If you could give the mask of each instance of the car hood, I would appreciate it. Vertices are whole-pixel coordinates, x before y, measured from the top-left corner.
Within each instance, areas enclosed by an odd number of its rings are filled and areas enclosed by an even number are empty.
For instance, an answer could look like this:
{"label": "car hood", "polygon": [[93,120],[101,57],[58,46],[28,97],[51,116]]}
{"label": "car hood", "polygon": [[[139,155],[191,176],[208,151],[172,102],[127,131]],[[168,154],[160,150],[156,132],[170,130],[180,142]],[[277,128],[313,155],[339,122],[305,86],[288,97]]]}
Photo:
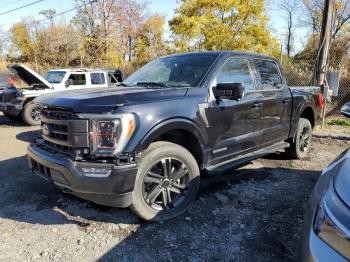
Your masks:
{"label": "car hood", "polygon": [[350,171],[349,173],[350,167],[350,149],[348,149],[348,150],[344,152],[339,160],[336,160],[339,164],[334,167],[337,173],[334,178],[334,184],[336,191],[341,199],[350,207]]}
{"label": "car hood", "polygon": [[52,88],[52,85],[48,82],[41,76],[37,73],[28,67],[24,65],[20,64],[12,64],[7,66],[7,67],[12,73],[16,75],[24,82],[29,86],[38,85],[43,86],[46,88]]}
{"label": "car hood", "polygon": [[92,88],[70,91],[65,91],[41,96],[35,99],[35,102],[44,106],[49,106],[53,107],[64,108],[77,113],[105,113],[110,112],[118,107],[128,105],[153,102],[164,100],[169,100],[186,94],[187,88],[171,88],[153,89],[142,87],[129,87],[117,86],[119,87],[101,88]]}

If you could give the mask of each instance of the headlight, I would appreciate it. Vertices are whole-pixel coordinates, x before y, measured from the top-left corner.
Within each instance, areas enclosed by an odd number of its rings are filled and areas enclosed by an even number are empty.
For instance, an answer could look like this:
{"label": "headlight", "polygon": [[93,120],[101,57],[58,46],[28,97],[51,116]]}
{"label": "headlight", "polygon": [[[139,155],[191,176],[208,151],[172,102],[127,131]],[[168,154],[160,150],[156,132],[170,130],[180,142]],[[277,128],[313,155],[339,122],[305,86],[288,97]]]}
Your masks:
{"label": "headlight", "polygon": [[[337,194],[330,188],[324,195],[319,206],[315,216],[314,225],[314,230],[317,235],[320,238],[339,253],[348,259],[350,258],[350,242],[349,225],[343,223],[349,223],[349,219],[346,214],[344,216],[344,211],[349,212],[348,208],[341,205],[339,197],[332,194]],[[334,185],[331,183],[331,187]]]}
{"label": "headlight", "polygon": [[84,114],[79,117],[90,119],[90,147],[92,155],[101,156],[112,156],[122,151],[131,137],[135,129],[135,118],[133,114],[104,115],[88,115]]}

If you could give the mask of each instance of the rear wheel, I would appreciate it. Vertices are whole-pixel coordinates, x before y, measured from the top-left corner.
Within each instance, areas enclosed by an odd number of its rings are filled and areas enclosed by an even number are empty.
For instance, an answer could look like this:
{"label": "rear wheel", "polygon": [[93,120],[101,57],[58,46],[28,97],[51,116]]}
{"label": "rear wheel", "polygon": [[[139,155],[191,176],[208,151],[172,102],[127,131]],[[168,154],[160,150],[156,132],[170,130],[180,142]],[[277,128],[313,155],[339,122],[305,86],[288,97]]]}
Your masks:
{"label": "rear wheel", "polygon": [[133,203],[131,208],[137,215],[146,220],[158,221],[170,219],[179,215],[187,210],[195,199],[200,186],[199,173],[199,169],[196,161],[190,152],[179,145],[167,142],[157,142],[152,144],[145,152],[139,164],[133,195]]}
{"label": "rear wheel", "polygon": [[303,159],[307,157],[311,147],[312,137],[312,128],[311,124],[309,120],[304,118],[300,118],[298,124],[296,132],[294,139],[294,143],[292,140],[290,147],[286,149],[286,154],[290,157],[296,159]]}
{"label": "rear wheel", "polygon": [[41,113],[41,111],[39,107],[33,102],[28,102],[24,107],[22,111],[22,117],[25,122],[29,125],[33,126],[40,125],[41,121],[40,119]]}

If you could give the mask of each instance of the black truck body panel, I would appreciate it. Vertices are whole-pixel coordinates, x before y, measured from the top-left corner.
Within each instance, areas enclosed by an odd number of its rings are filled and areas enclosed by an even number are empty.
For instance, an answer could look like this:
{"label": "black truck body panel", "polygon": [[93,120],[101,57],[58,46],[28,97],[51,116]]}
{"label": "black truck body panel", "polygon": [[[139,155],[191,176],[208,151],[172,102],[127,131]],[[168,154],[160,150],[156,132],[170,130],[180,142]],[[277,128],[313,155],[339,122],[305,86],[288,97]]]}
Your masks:
{"label": "black truck body panel", "polygon": [[[43,107],[49,110],[60,110],[71,113],[79,117],[79,114],[97,114],[112,116],[116,114],[133,113],[136,119],[136,129],[123,150],[122,154],[133,155],[146,149],[151,143],[164,134],[173,130],[179,130],[184,131],[194,136],[200,145],[201,156],[200,169],[204,169],[222,162],[261,150],[290,139],[294,139],[295,131],[300,117],[307,108],[312,113],[314,125],[320,117],[320,109],[318,103],[319,88],[289,88],[285,79],[281,73],[283,85],[280,89],[264,90],[258,71],[254,63],[254,59],[262,59],[276,62],[273,58],[260,55],[226,51],[228,52],[211,52],[217,56],[215,61],[198,86],[194,87],[173,88],[128,87],[120,86],[114,89],[93,89],[62,92],[38,97],[35,101]],[[243,58],[247,60],[252,72],[256,89],[245,93],[241,100],[217,99],[211,99],[211,90],[215,76],[227,60],[232,57]],[[36,154],[35,147],[31,146],[29,150],[29,158]],[[71,139],[73,132],[69,131],[66,135]],[[70,129],[73,130],[76,122],[72,121]],[[86,137],[91,130],[86,125]],[[190,53],[194,57],[202,53]],[[116,155],[115,160],[122,156]],[[79,144],[82,149],[85,144]],[[49,163],[50,159],[43,164]]]}

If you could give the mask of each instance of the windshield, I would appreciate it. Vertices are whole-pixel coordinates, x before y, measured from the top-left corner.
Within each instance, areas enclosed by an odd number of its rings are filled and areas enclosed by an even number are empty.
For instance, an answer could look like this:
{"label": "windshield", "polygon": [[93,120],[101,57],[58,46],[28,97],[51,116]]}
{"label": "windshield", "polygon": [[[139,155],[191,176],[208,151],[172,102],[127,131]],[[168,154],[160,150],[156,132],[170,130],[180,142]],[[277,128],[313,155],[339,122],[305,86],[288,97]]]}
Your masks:
{"label": "windshield", "polygon": [[45,80],[52,84],[57,84],[61,83],[66,73],[66,71],[50,71],[44,76]]}
{"label": "windshield", "polygon": [[179,87],[193,87],[198,86],[214,62],[218,55],[207,53],[200,54],[179,55],[160,58],[147,64],[127,78],[123,83],[124,85],[131,86],[144,85],[142,86]]}

